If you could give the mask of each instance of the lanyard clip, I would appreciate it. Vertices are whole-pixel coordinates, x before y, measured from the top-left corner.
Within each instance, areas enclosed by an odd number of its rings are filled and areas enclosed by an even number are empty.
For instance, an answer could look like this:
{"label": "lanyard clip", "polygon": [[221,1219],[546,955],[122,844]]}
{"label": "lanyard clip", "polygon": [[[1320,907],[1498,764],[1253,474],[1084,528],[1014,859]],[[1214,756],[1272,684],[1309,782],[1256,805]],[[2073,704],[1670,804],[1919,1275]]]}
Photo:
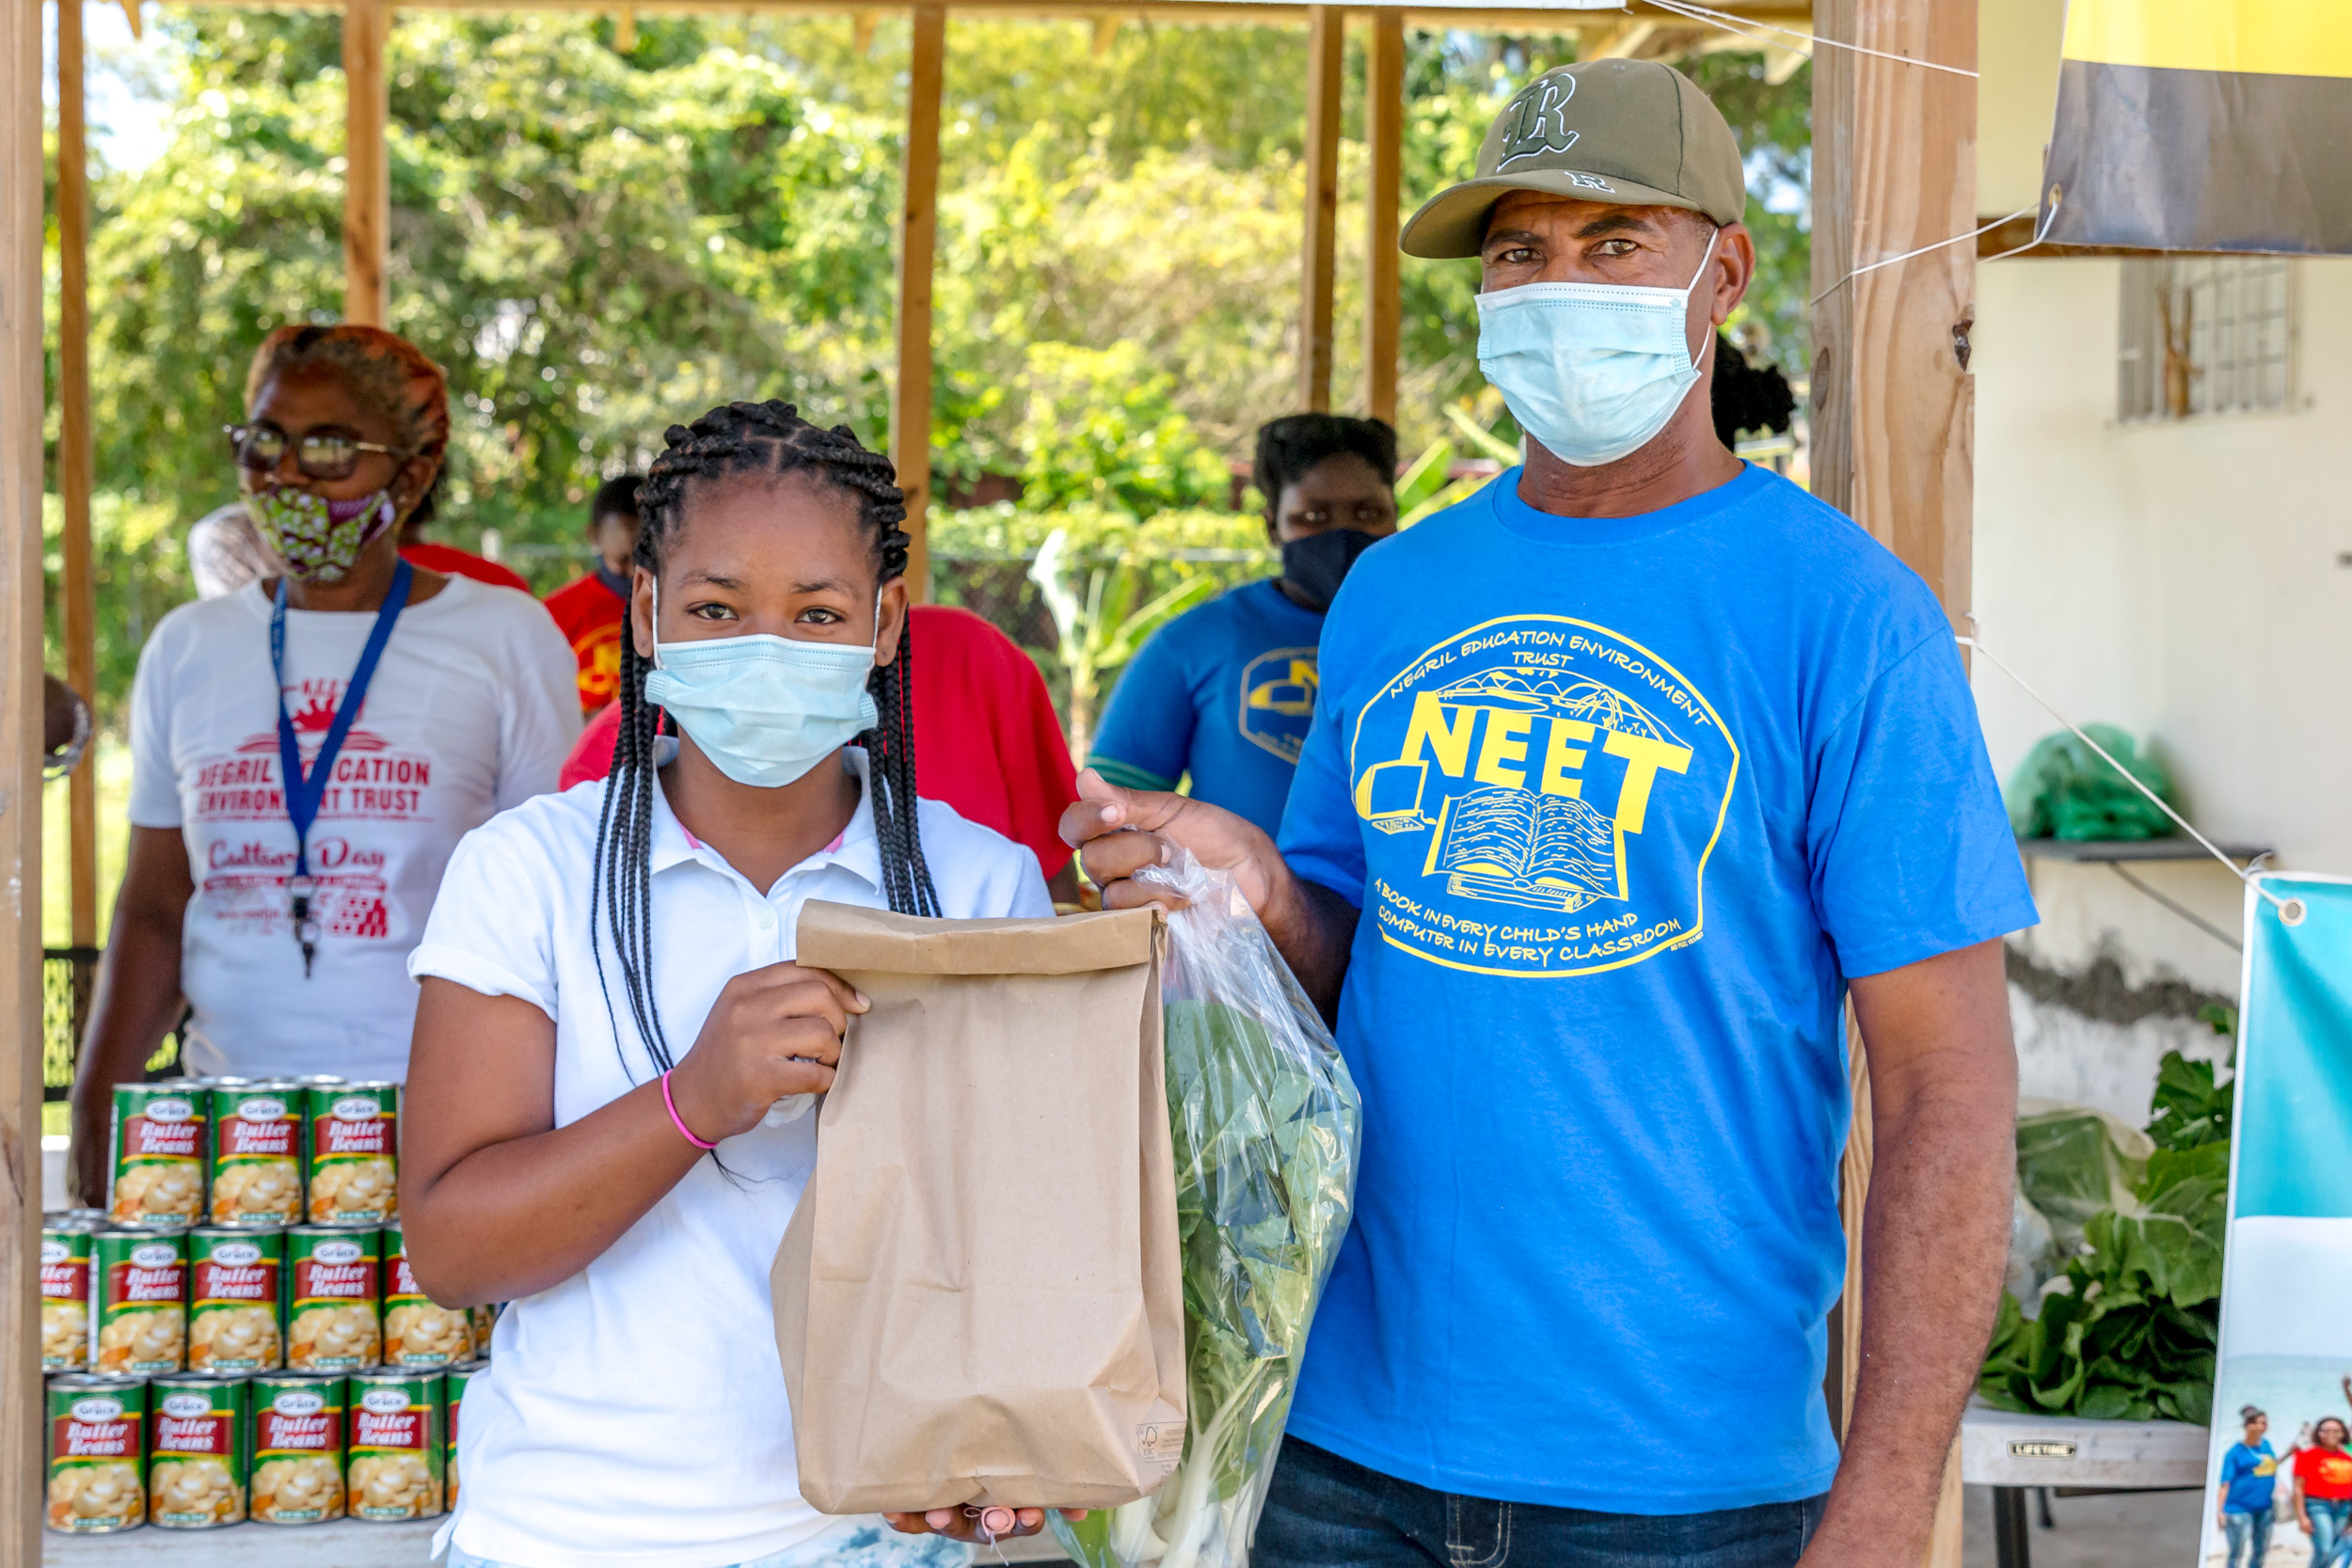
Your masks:
{"label": "lanyard clip", "polygon": [[310,978],[317,942],[323,931],[319,922],[312,917],[311,901],[315,884],[310,876],[298,874],[288,879],[287,884],[290,905],[290,915],[294,934],[303,953],[305,979]]}

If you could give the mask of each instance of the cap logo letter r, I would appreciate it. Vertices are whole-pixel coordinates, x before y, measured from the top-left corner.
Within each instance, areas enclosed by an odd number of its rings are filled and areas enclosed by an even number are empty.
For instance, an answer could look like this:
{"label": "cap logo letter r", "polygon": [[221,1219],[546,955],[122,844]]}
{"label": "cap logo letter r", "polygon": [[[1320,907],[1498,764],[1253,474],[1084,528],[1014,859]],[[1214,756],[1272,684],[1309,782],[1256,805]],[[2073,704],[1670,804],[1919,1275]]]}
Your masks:
{"label": "cap logo letter r", "polygon": [[1565,153],[1577,142],[1580,134],[1566,127],[1565,110],[1576,88],[1574,76],[1545,77],[1516,100],[1510,107],[1502,157],[1497,166],[1497,173],[1507,169],[1517,161],[1548,153]]}

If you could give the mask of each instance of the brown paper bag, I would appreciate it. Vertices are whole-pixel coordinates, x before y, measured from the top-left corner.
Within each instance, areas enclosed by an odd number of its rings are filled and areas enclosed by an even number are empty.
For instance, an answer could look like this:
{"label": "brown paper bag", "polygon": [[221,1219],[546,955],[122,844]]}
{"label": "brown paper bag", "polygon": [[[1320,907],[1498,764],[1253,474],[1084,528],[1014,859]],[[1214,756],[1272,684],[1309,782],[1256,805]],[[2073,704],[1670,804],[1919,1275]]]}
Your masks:
{"label": "brown paper bag", "polygon": [[817,1163],[772,1266],[775,1321],[804,1499],[824,1513],[907,1512],[959,1505],[1110,1508],[1154,1491],[1181,1460],[1185,1428],[1184,1330],[1171,1143],[1163,1073],[1158,918],[1149,910],[1057,919],[943,921],[811,901],[799,918],[797,961],[838,972],[870,999],[871,1011],[851,1020],[837,1076],[819,1116]]}

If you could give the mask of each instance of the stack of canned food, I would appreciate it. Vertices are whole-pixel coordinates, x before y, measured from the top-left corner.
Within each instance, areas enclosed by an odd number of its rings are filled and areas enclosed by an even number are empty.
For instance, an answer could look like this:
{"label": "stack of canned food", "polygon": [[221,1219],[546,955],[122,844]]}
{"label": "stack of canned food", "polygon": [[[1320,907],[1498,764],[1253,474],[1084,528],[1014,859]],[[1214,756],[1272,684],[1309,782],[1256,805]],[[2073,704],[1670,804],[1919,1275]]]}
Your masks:
{"label": "stack of canned food", "polygon": [[43,1367],[49,1377],[50,1528],[75,1532],[115,1531],[145,1523],[203,1528],[250,1518],[280,1524],[432,1516],[453,1500],[456,1398],[489,1350],[494,1308],[444,1309],[416,1289],[396,1217],[397,1085],[304,1081],[174,1080],[116,1087],[108,1209],[47,1215],[41,1247]]}

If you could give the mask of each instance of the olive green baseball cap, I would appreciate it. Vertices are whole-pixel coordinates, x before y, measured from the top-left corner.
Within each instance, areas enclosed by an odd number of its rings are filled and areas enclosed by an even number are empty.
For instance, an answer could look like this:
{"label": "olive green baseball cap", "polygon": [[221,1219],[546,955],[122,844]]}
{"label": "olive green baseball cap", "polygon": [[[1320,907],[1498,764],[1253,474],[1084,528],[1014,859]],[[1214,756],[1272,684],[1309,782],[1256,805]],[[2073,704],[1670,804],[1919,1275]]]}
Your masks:
{"label": "olive green baseball cap", "polygon": [[1507,191],[1527,190],[1611,204],[1674,206],[1702,213],[1721,226],[1742,218],[1745,199],[1743,163],[1736,139],[1720,111],[1690,78],[1661,62],[1609,58],[1569,65],[1543,74],[1514,97],[1490,126],[1480,150],[1476,175],[1432,197],[1404,227],[1400,246],[1408,255],[1436,259],[1478,256],[1488,214]]}

